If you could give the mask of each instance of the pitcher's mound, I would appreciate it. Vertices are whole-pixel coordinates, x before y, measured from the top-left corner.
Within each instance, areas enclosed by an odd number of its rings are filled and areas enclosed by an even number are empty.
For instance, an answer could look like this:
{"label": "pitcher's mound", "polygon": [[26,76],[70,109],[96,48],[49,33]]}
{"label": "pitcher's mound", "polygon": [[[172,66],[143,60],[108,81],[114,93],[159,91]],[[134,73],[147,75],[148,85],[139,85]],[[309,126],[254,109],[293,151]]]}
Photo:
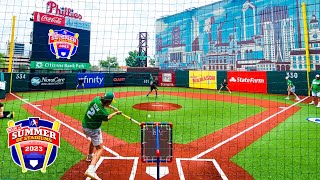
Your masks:
{"label": "pitcher's mound", "polygon": [[133,108],[141,110],[152,111],[167,111],[176,110],[182,108],[182,106],[178,104],[171,103],[157,102],[152,102],[150,103],[142,103],[134,105]]}

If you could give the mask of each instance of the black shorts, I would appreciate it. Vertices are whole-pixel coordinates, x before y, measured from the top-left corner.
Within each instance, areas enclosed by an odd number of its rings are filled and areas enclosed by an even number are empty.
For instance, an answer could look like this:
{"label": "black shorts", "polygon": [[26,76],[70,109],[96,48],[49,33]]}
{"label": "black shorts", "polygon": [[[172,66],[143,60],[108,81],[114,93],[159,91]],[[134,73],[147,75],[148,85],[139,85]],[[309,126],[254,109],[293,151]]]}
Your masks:
{"label": "black shorts", "polygon": [[151,85],[150,88],[151,91],[155,89],[156,89],[158,88],[154,85]]}

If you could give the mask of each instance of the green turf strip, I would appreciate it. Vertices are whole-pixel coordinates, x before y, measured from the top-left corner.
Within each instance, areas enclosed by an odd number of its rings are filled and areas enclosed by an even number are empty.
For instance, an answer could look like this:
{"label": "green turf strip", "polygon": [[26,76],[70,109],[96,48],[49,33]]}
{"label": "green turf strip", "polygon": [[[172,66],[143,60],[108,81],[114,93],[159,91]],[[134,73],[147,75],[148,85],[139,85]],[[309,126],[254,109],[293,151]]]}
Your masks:
{"label": "green turf strip", "polygon": [[256,179],[318,179],[320,176],[320,172],[319,168],[320,164],[320,124],[307,121],[306,118],[311,117],[320,117],[320,108],[317,109],[313,106],[309,106],[305,104],[301,104],[302,108],[301,110],[289,118],[257,141],[232,158],[232,160],[245,169]]}
{"label": "green turf strip", "polygon": [[[61,139],[57,157],[54,163],[48,167],[46,173],[41,173],[41,171],[34,172],[29,170],[27,173],[22,173],[22,169],[12,161],[10,150],[8,147],[8,144],[7,139],[8,141],[7,131],[6,131],[8,119],[0,119],[0,149],[1,153],[0,158],[1,159],[0,164],[0,180],[5,179],[9,180],[16,179],[18,180],[23,179],[60,179],[64,174],[67,170],[84,158],[84,157],[76,148],[72,146],[62,138]],[[5,109],[9,110],[12,109],[15,111],[16,118],[14,120],[16,121],[25,119],[32,116],[26,111],[21,107],[22,103],[20,100],[16,100],[5,103]]]}
{"label": "green turf strip", "polygon": [[[173,139],[175,143],[180,143],[185,144],[235,123],[264,110],[260,107],[228,103],[229,102],[212,101],[188,98],[184,98],[175,96],[160,95],[157,99],[152,95],[149,98],[142,96],[129,97],[117,99],[117,103],[113,105],[128,115],[140,122],[173,122]],[[102,125],[102,130],[112,135],[128,142],[140,142],[140,127],[137,125],[126,119],[122,116],[116,116],[110,121]],[[182,106],[182,108],[178,110],[168,111],[144,111],[135,109],[131,106],[145,102],[166,102],[178,104]],[[62,112],[78,120],[82,120],[87,108],[89,102],[80,102],[82,103],[64,104],[55,107],[58,111]],[[151,118],[148,118],[148,114],[150,114]]]}

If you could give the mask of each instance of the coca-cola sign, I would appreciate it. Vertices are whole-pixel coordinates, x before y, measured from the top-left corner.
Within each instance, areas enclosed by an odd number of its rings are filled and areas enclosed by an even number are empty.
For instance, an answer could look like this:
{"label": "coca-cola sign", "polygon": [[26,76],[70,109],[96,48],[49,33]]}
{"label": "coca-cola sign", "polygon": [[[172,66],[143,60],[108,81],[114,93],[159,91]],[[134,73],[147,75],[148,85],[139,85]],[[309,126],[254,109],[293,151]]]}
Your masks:
{"label": "coca-cola sign", "polygon": [[38,12],[34,12],[34,22],[38,22],[48,24],[61,26],[65,26],[65,18],[60,16],[57,16],[49,14],[42,13]]}
{"label": "coca-cola sign", "polygon": [[74,10],[70,8],[64,7],[59,7],[58,4],[52,1],[48,1],[50,2],[47,2],[47,13],[58,15],[65,17],[69,17],[82,20],[82,15],[74,12]]}

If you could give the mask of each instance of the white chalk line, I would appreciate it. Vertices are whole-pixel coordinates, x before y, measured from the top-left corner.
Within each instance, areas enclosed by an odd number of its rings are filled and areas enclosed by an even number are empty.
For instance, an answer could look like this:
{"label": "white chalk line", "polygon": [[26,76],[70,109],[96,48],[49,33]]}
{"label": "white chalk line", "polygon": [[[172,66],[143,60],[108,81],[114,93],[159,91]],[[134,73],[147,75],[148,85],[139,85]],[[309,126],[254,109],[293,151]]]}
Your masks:
{"label": "white chalk line", "polygon": [[183,170],[181,163],[181,161],[199,161],[212,162],[218,172],[223,180],[228,180],[228,178],[227,177],[218,163],[215,159],[200,159],[184,158],[176,158],[176,161],[178,172],[180,179],[181,180],[185,180],[185,178]]}
{"label": "white chalk line", "polygon": [[[53,116],[44,111],[35,105],[34,105],[31,103],[19,97],[12,93],[9,93],[18,99],[22,101],[36,109],[46,115],[55,120],[60,122],[62,124],[68,128],[72,130],[78,134],[89,140],[91,140],[84,135],[84,134],[77,130],[65,123]],[[103,146],[104,149],[110,153],[118,157],[122,157],[119,154],[114,151],[110,149],[105,146]]]}
{"label": "white chalk line", "polygon": [[248,128],[229,138],[208,149],[193,157],[191,158],[193,159],[197,159],[214,150],[231,141],[245,133],[266,122],[272,118],[284,112],[289,109],[305,100],[310,97],[306,97],[304,98],[285,108],[284,108],[280,111],[259,122]]}
{"label": "white chalk line", "polygon": [[[96,165],[96,170],[98,169],[101,164],[102,164],[103,160],[132,160],[134,161],[133,164],[130,175],[129,180],[134,180],[136,174],[138,163],[139,157],[120,157],[122,156],[115,157],[111,157],[101,156],[99,160]],[[90,180],[92,178],[87,177],[86,180]]]}

